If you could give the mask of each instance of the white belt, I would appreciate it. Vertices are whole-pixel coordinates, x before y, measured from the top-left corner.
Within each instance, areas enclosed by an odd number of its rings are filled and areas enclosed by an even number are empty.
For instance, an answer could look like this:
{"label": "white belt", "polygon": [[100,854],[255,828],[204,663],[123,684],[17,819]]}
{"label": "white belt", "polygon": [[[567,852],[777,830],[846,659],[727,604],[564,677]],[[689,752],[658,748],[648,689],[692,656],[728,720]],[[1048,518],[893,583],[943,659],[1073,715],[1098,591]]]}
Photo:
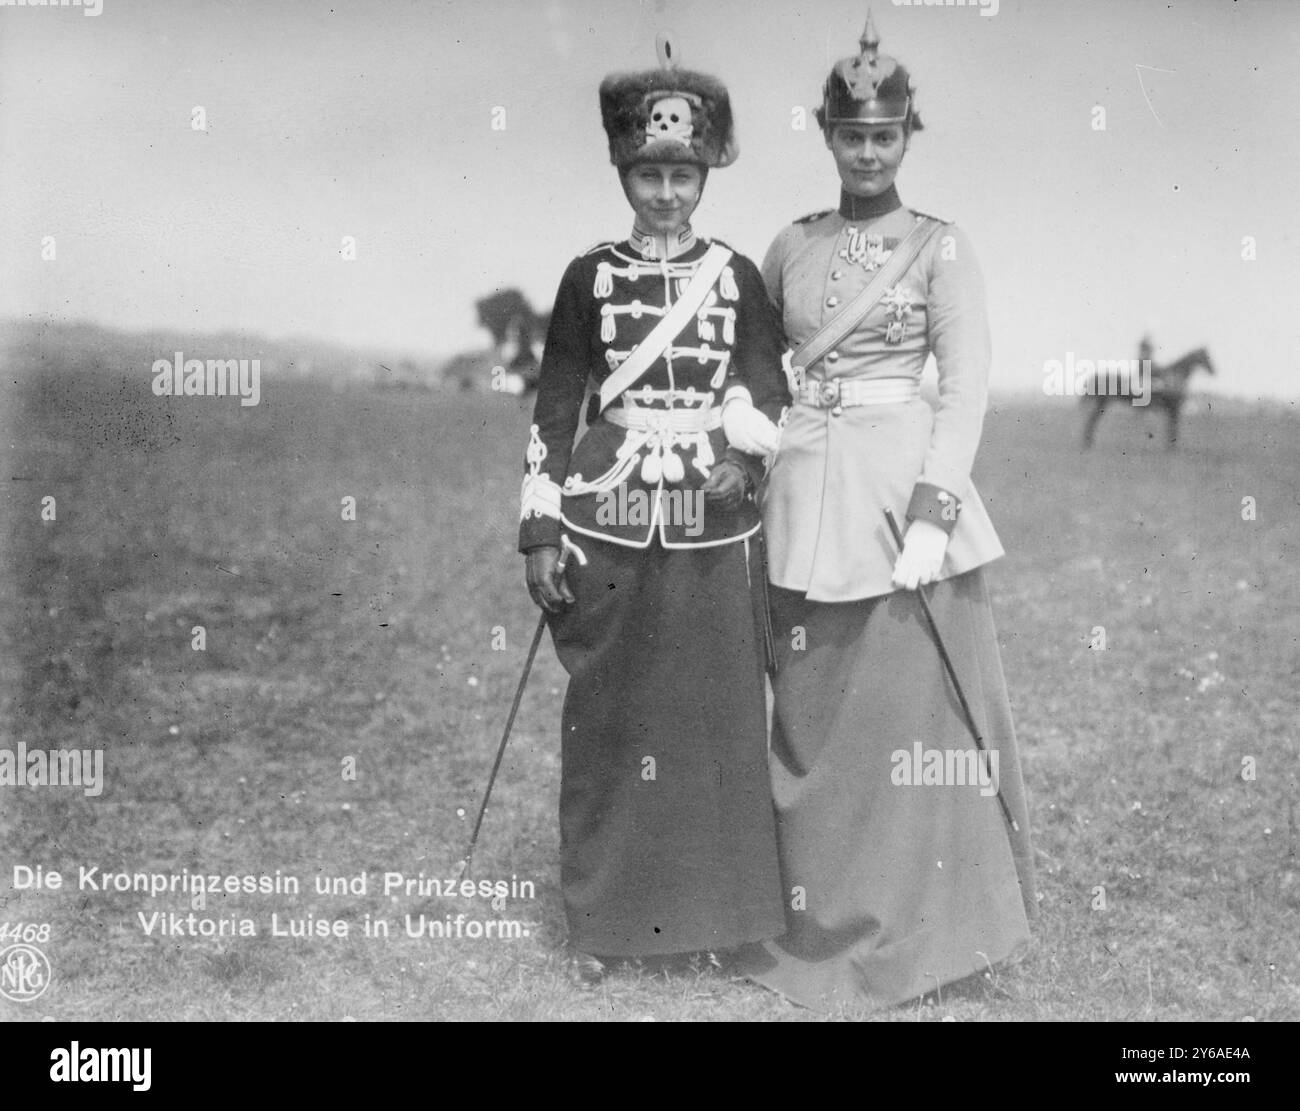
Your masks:
{"label": "white belt", "polygon": [[884,378],[864,379],[838,378],[826,380],[807,379],[799,388],[796,399],[801,404],[838,411],[845,407],[878,404],[895,404],[908,402],[920,398],[920,383],[912,378]]}
{"label": "white belt", "polygon": [[604,417],[615,425],[630,430],[677,434],[688,434],[710,431],[721,427],[721,407],[697,406],[693,408],[651,408],[629,403],[625,396],[623,406],[612,406],[603,413]]}

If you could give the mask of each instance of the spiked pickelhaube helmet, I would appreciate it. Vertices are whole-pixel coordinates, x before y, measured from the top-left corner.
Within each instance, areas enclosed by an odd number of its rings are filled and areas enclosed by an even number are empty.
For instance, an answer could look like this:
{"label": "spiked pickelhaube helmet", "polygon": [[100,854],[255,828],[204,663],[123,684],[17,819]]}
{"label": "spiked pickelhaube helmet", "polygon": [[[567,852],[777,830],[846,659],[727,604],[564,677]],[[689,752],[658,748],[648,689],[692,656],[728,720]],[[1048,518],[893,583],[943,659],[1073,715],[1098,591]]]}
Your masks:
{"label": "spiked pickelhaube helmet", "polygon": [[687,162],[706,169],[725,167],[733,162],[738,154],[729,95],[724,85],[714,77],[677,67],[674,43],[666,33],[656,38],[660,69],[630,74],[610,74],[602,81],[599,94],[603,125],[608,137],[611,162],[621,170],[645,162]]}
{"label": "spiked pickelhaube helmet", "polygon": [[914,105],[914,93],[907,70],[893,57],[878,54],[879,38],[870,11],[859,42],[860,53],[836,61],[823,87],[823,101],[815,114],[821,129],[828,132],[834,125],[843,123],[902,124],[907,131],[920,130],[921,124]]}

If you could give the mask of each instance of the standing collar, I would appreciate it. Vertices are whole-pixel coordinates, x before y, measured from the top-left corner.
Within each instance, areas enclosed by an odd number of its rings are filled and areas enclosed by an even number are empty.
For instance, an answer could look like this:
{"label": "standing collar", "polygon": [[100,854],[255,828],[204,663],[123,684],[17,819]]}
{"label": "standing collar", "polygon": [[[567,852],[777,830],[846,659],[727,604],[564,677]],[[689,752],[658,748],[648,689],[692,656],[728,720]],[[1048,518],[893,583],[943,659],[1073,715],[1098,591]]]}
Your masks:
{"label": "standing collar", "polygon": [[902,207],[895,185],[891,183],[887,190],[874,196],[860,196],[852,194],[842,189],[838,213],[849,220],[865,220],[885,215]]}
{"label": "standing collar", "polygon": [[[658,260],[660,251],[654,235],[643,231],[634,224],[629,240],[633,250],[639,253],[644,260]],[[691,226],[688,222],[680,228],[675,236],[669,238],[667,258],[671,259],[685,253],[695,246],[697,239]]]}

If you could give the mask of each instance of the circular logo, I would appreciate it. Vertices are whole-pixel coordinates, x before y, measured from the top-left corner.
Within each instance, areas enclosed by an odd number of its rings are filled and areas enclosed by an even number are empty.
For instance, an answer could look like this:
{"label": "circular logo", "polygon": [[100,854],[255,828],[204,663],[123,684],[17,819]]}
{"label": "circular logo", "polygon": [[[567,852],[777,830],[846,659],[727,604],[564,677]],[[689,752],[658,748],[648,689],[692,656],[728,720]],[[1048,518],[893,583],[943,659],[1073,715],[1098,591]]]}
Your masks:
{"label": "circular logo", "polygon": [[0,951],[0,996],[17,1003],[29,1003],[40,997],[49,985],[52,975],[50,963],[42,951],[29,943],[12,944]]}

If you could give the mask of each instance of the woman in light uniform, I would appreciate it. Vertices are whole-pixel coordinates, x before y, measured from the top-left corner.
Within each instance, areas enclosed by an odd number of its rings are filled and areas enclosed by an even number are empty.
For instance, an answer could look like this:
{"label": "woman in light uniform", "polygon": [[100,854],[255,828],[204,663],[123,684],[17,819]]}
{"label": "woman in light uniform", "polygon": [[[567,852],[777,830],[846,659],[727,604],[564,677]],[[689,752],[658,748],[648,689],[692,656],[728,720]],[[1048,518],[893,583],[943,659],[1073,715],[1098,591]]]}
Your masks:
{"label": "woman in light uniform", "polygon": [[[795,354],[884,270],[874,303],[843,337],[796,374],[796,394],[769,477],[764,505],[778,662],[772,766],[788,933],[746,953],[746,968],[757,980],[810,1007],[898,1003],[987,968],[1026,943],[1035,902],[1028,822],[1013,728],[982,568],[1004,552],[970,478],[984,417],[990,348],[982,281],[971,245],[957,227],[902,207],[894,181],[918,122],[906,69],[880,52],[870,18],[857,54],[834,65],[817,115],[842,182],[839,208],[798,220],[778,234],[763,263],[764,279]],[[925,586],[937,623],[991,755],[973,760],[973,741],[914,591]],[[930,353],[936,358],[940,392],[936,411],[918,395],[923,368]],[[884,509],[890,509],[906,532],[901,555],[891,537]],[[998,786],[1018,831],[1004,818],[992,786]]]}

